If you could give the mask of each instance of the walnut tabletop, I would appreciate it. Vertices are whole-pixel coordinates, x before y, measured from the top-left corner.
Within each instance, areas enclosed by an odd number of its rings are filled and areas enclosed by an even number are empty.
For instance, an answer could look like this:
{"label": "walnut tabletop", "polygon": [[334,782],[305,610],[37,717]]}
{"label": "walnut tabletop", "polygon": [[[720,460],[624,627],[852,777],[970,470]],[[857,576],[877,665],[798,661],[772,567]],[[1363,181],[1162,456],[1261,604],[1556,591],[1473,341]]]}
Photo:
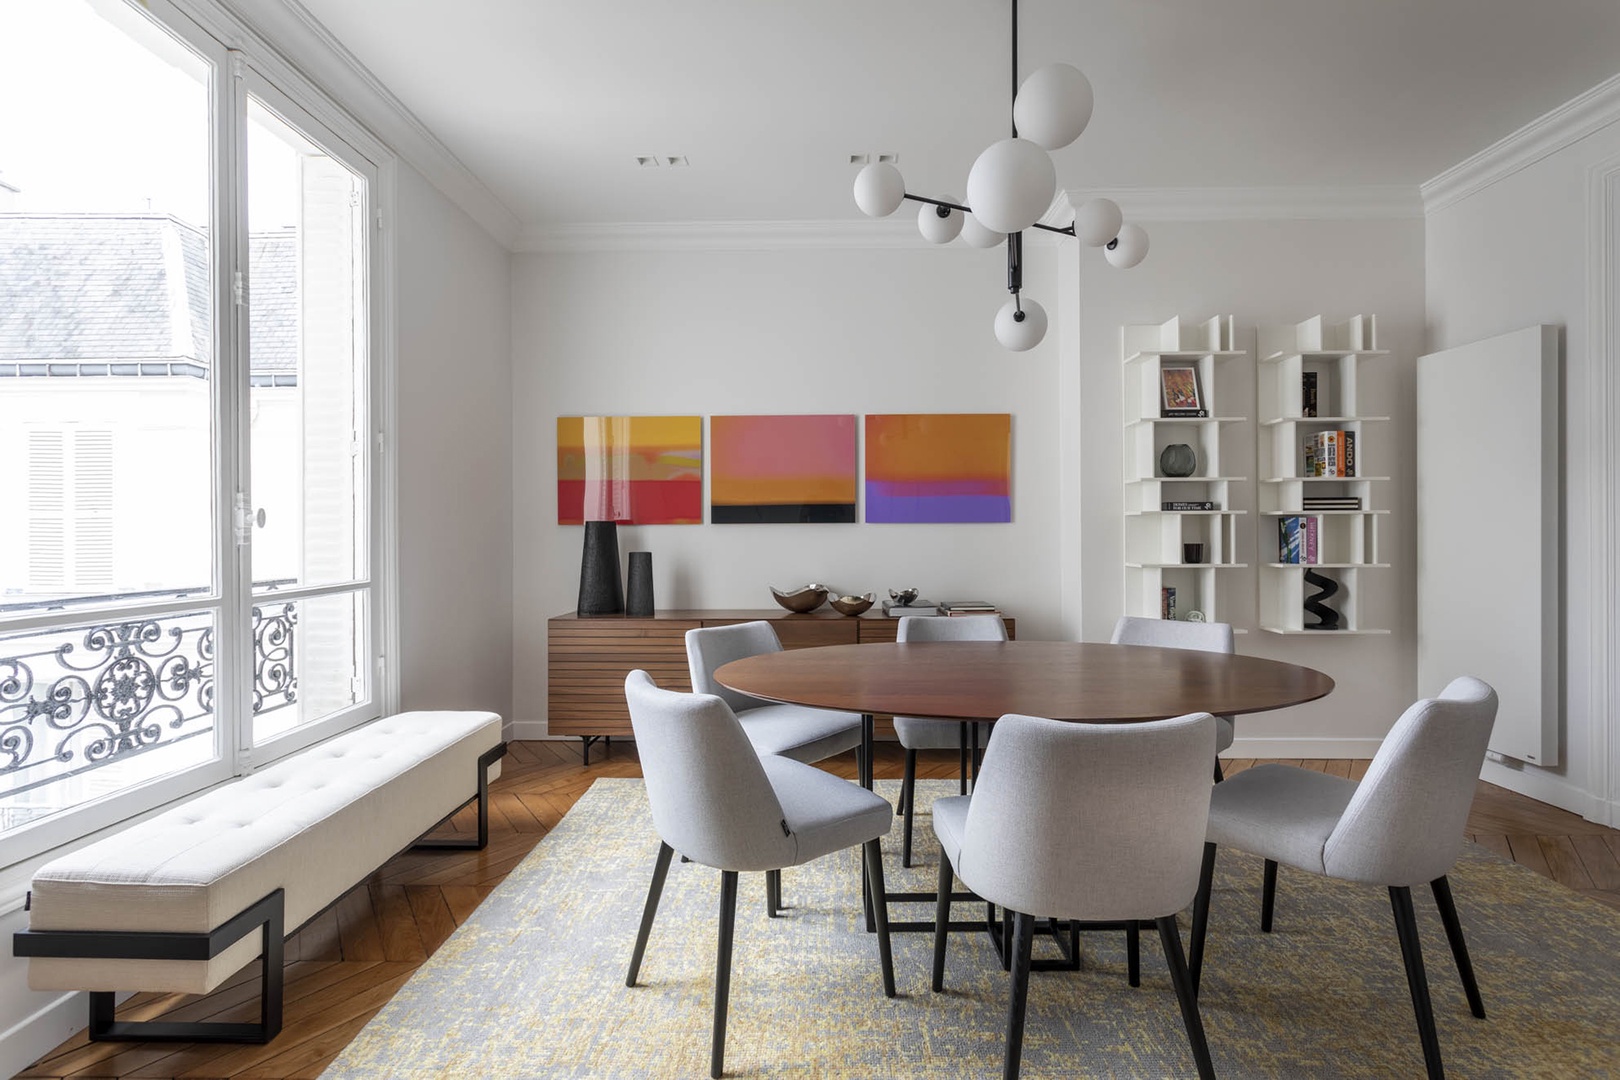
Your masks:
{"label": "walnut tabletop", "polygon": [[870,714],[882,713],[953,720],[987,720],[1014,713],[1080,722],[1127,722],[1166,718],[1201,711],[1224,715],[1264,712],[1325,697],[1336,685],[1328,675],[1307,667],[1253,657],[1153,647],[1071,642],[1015,641],[840,645],[763,654],[720,666],[714,677],[727,688],[768,700]]}

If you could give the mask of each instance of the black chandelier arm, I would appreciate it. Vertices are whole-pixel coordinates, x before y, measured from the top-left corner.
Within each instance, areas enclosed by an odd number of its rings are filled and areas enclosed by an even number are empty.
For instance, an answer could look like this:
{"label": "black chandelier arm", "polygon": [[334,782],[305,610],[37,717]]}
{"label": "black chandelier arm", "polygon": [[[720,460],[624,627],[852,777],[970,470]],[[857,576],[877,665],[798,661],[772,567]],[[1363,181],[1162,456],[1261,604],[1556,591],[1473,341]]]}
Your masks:
{"label": "black chandelier arm", "polygon": [[[903,199],[917,202],[941,208],[970,213],[972,208],[961,204],[912,194],[908,192],[903,195]],[[1055,227],[1036,222],[1029,227],[1032,228],[1073,237],[1076,233],[1073,224],[1063,227]]]}

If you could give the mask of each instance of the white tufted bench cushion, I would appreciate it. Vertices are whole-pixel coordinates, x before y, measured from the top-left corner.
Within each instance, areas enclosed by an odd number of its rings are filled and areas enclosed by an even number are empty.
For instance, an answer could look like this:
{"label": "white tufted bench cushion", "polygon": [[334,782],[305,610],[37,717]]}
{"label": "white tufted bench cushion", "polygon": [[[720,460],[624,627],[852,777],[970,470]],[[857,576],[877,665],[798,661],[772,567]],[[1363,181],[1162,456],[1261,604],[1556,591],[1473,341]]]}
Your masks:
{"label": "white tufted bench cushion", "polygon": [[[209,932],[278,888],[285,889],[285,927],[290,933],[471,798],[476,789],[479,757],[502,742],[501,717],[489,712],[410,712],[384,718],[308,749],[43,866],[32,879],[30,930]],[[207,961],[30,957],[28,983],[35,990],[138,990],[206,993],[260,954],[260,936],[254,932]],[[490,779],[498,775],[499,761],[490,766]]]}

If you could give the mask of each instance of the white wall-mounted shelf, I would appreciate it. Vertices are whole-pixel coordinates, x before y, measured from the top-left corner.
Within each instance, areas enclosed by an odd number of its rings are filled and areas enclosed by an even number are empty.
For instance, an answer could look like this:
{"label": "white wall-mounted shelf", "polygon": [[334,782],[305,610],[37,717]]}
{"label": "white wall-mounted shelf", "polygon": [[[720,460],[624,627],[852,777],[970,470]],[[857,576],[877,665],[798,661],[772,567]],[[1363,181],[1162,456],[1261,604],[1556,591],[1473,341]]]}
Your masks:
{"label": "white wall-mounted shelf", "polygon": [[[1220,412],[1219,406],[1232,400],[1230,386],[1237,383],[1230,361],[1248,361],[1252,353],[1237,343],[1233,317],[1225,316],[1194,324],[1174,318],[1161,324],[1123,326],[1121,344],[1123,393],[1125,614],[1159,618],[1166,589],[1175,590],[1177,619],[1197,610],[1207,622],[1226,621],[1221,594],[1233,590],[1219,572],[1247,567],[1238,554],[1237,522],[1248,512],[1232,507],[1233,486],[1248,478],[1226,474],[1222,466],[1223,441],[1237,426],[1249,423],[1249,417]],[[1164,416],[1163,383],[1166,368],[1191,368],[1204,416]],[[1191,446],[1197,462],[1192,476],[1164,476],[1160,456],[1174,443]],[[1170,503],[1210,503],[1210,509],[1166,510]],[[1198,561],[1185,561],[1187,543],[1203,545]]]}
{"label": "white wall-mounted shelf", "polygon": [[[1330,325],[1319,316],[1291,326],[1263,328],[1258,332],[1257,397],[1257,446],[1259,486],[1259,594],[1261,628],[1271,633],[1331,635],[1388,633],[1387,628],[1371,625],[1360,603],[1361,573],[1389,568],[1380,553],[1380,523],[1391,511],[1374,507],[1375,493],[1389,477],[1366,475],[1367,454],[1382,455],[1386,441],[1371,433],[1391,418],[1364,410],[1359,377],[1364,363],[1390,354],[1378,348],[1376,316],[1358,316]],[[1339,432],[1339,454],[1353,440],[1355,455],[1345,475],[1307,475],[1306,443],[1324,432]],[[1312,563],[1279,561],[1281,527],[1288,518],[1302,518],[1317,534],[1316,560]],[[1340,589],[1323,603],[1340,615],[1340,629],[1323,631],[1306,625],[1316,617],[1304,609],[1305,599],[1318,591],[1304,580],[1307,572],[1322,573]],[[1356,498],[1355,507],[1307,508],[1306,499]]]}

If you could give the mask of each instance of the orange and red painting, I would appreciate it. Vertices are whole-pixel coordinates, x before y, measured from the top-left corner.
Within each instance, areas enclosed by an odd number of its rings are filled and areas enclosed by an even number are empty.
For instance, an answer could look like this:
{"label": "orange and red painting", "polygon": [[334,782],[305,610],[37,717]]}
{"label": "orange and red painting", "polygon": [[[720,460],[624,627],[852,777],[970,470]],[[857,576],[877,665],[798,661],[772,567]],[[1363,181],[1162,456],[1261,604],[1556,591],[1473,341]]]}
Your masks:
{"label": "orange and red painting", "polygon": [[926,522],[1011,522],[1011,443],[1009,414],[893,414],[865,416],[865,520],[869,523]]}
{"label": "orange and red painting", "polygon": [[586,521],[613,521],[623,524],[700,524],[702,520],[702,424],[699,416],[617,417],[599,416],[557,418],[558,524],[581,524]]}
{"label": "orange and red painting", "polygon": [[710,421],[710,521],[716,523],[853,523],[856,519],[856,432],[854,415],[750,415],[746,416],[713,416]]}

